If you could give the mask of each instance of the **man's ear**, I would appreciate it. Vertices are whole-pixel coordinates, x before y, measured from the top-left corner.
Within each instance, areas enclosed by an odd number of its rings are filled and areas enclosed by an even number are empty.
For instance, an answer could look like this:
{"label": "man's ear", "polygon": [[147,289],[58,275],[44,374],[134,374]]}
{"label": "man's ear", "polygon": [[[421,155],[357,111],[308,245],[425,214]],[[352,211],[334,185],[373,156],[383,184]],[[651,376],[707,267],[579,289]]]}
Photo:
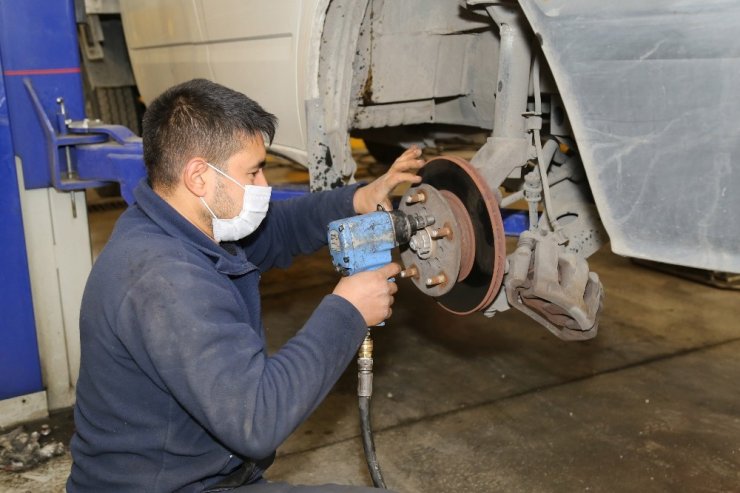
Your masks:
{"label": "man's ear", "polygon": [[196,156],[187,162],[183,170],[183,182],[185,186],[190,192],[199,197],[203,197],[207,191],[207,174],[209,167],[204,159]]}

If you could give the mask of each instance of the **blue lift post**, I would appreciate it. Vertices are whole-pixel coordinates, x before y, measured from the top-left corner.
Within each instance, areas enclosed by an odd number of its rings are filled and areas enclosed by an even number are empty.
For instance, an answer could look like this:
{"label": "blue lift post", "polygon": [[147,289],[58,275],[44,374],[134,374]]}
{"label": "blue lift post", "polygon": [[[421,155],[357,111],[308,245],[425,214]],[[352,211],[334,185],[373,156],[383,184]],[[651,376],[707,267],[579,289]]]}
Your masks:
{"label": "blue lift post", "polygon": [[[0,77],[0,218],[0,257],[2,261],[0,272],[0,310],[3,314],[0,335],[0,400],[38,392],[43,389],[36,335],[27,258],[15,161],[15,152],[12,144],[5,87]],[[4,69],[1,57],[0,59],[0,70]]]}
{"label": "blue lift post", "polygon": [[[41,373],[26,245],[14,156],[21,157],[25,189],[44,189],[53,187],[61,191],[79,190],[118,180],[130,190],[144,174],[140,140],[124,127],[75,125],[73,120],[81,120],[84,115],[81,73],[73,1],[25,0],[21,2],[0,0],[0,126],[0,204],[2,208],[0,226],[0,251],[2,255],[0,305],[4,318],[0,332],[0,401],[44,390]],[[90,238],[80,238],[80,242],[88,242]],[[56,284],[57,280],[50,278],[47,282]]]}
{"label": "blue lift post", "polygon": [[0,179],[0,196],[2,221],[0,225],[0,249],[2,256],[2,284],[0,288],[0,307],[3,317],[0,345],[0,400],[43,391],[27,259],[14,155],[22,156],[24,177],[29,188],[50,187],[49,168],[41,125],[28,103],[29,99],[23,81],[30,81],[37,86],[38,93],[48,109],[54,114],[55,98],[63,93],[73,116],[79,117],[83,115],[79,62],[70,61],[70,55],[77,56],[77,49],[74,16],[71,3],[34,0],[20,3],[9,0],[0,0],[0,61],[2,65],[2,79],[0,101]]}

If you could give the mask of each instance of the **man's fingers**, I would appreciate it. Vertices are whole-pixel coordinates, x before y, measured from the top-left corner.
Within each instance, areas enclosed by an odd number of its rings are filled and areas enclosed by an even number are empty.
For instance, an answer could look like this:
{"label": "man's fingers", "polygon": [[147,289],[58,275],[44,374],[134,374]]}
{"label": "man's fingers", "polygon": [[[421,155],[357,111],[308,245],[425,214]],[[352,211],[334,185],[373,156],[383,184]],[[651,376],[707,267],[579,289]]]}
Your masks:
{"label": "man's fingers", "polygon": [[386,279],[395,276],[399,274],[401,270],[401,266],[399,264],[392,262],[378,269],[378,270]]}
{"label": "man's fingers", "polygon": [[389,194],[394,188],[403,183],[417,183],[421,181],[421,177],[414,173],[402,172],[389,172],[377,180],[378,185],[378,189],[384,196]]}
{"label": "man's fingers", "polygon": [[379,203],[387,210],[392,210],[392,205],[388,196],[396,187],[404,183],[415,184],[421,182],[421,178],[415,173],[424,166],[425,162],[421,157],[421,151],[418,147],[414,146],[405,151],[394,163],[386,173],[367,186],[358,189],[353,199],[353,204],[356,212],[361,214],[374,211]]}
{"label": "man's fingers", "polygon": [[394,282],[389,282],[389,294],[391,295],[395,294],[398,290],[398,287],[396,283]]}
{"label": "man's fingers", "polygon": [[388,188],[389,192],[399,185],[403,183],[413,183],[413,184],[421,182],[422,178],[416,174],[408,173],[396,173],[388,176],[386,183]]}
{"label": "man's fingers", "polygon": [[419,156],[421,155],[421,150],[418,146],[414,145],[413,145],[407,149],[399,156],[399,160],[403,158]]}
{"label": "man's fingers", "polygon": [[423,152],[416,146],[412,146],[412,147],[408,149],[397,158],[394,163],[394,166],[398,165],[402,163],[409,163],[412,165],[418,165],[415,161],[424,161],[420,159]]}
{"label": "man's fingers", "polygon": [[417,170],[421,168],[426,162],[422,159],[411,158],[407,159],[400,159],[395,161],[392,167],[393,171],[406,171]]}

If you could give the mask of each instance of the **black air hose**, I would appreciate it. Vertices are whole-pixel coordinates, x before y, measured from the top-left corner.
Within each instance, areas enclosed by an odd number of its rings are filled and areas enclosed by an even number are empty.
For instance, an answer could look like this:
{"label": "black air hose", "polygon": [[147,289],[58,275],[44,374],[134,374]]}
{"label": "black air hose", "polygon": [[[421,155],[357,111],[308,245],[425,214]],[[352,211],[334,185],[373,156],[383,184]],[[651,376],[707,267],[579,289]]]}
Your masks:
{"label": "black air hose", "polygon": [[369,330],[367,335],[360,348],[358,356],[358,399],[361,431],[363,446],[370,475],[376,488],[386,488],[376,454],[371,421],[370,404],[372,394],[373,366],[373,342]]}
{"label": "black air hose", "polygon": [[386,487],[376,455],[371,421],[370,404],[370,397],[358,397],[361,430],[363,446],[369,471],[375,488],[386,488]]}

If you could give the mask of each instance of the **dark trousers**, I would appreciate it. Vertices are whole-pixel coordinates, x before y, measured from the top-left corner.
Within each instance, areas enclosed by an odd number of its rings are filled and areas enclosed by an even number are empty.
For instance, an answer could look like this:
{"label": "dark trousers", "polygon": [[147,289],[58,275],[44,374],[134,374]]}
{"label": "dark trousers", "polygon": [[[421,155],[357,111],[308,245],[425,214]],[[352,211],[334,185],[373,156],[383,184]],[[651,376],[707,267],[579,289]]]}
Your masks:
{"label": "dark trousers", "polygon": [[302,485],[292,485],[285,483],[256,483],[258,484],[246,485],[229,491],[236,493],[333,493],[368,493],[389,492],[389,490],[375,488],[362,486],[346,486],[334,484],[306,486]]}

